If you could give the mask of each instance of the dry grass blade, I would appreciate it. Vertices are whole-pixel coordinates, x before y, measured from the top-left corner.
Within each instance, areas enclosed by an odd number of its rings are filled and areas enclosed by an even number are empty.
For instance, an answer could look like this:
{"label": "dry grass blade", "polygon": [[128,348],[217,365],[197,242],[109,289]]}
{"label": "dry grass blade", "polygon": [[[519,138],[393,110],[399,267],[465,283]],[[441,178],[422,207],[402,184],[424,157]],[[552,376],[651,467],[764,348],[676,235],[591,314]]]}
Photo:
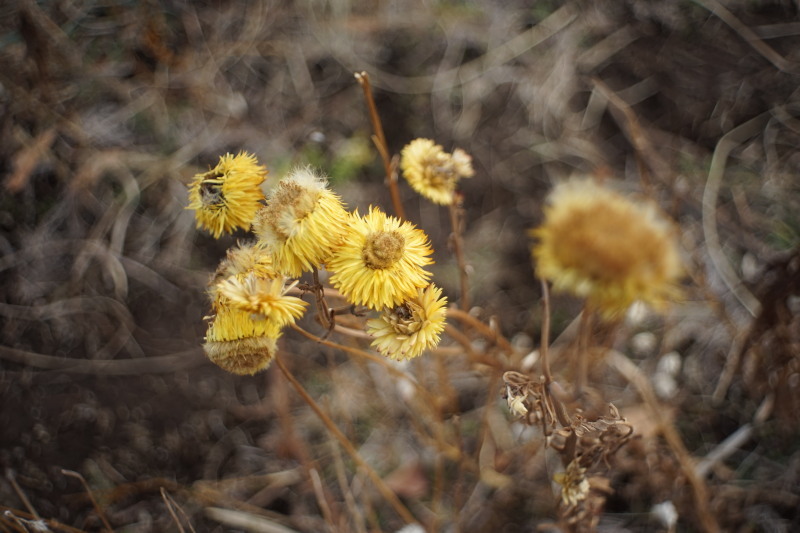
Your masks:
{"label": "dry grass blade", "polygon": [[759,314],[760,305],[756,298],[745,288],[723,253],[716,222],[717,200],[728,157],[733,149],[749,138],[761,131],[766,124],[772,113],[766,112],[738,126],[727,133],[722,137],[715,148],[703,194],[702,214],[703,232],[709,255],[714,266],[727,287],[753,318]]}
{"label": "dry grass blade", "polygon": [[107,531],[112,532],[113,530],[105,515],[105,513],[95,498],[93,493],[83,476],[79,472],[61,469],[61,474],[78,479],[83,486],[98,516],[101,520]]}
{"label": "dry grass blade", "polygon": [[207,507],[204,512],[208,517],[215,521],[233,528],[241,529],[255,533],[298,533],[298,531],[279,524],[267,518],[242,511],[213,507]]}

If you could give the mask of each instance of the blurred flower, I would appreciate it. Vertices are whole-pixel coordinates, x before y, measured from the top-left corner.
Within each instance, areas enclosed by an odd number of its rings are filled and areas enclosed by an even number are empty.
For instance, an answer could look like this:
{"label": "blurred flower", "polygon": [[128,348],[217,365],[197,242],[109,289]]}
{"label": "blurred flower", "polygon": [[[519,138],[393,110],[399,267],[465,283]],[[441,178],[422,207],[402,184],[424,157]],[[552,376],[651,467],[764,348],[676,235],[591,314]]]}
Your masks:
{"label": "blurred flower", "polygon": [[588,480],[585,475],[586,469],[580,466],[577,460],[574,460],[569,463],[564,471],[555,474],[552,479],[562,486],[561,492],[562,502],[565,506],[574,507],[588,496],[591,487]]}
{"label": "blurred flower", "polygon": [[415,191],[436,203],[443,205],[449,205],[453,203],[455,187],[460,178],[471,177],[474,173],[471,162],[471,157],[461,149],[457,149],[451,154],[444,152],[441,146],[435,144],[431,139],[417,138],[403,148],[401,155],[401,167],[404,176]]}
{"label": "blurred flower", "polygon": [[648,204],[636,204],[624,197],[589,180],[566,182],[556,187],[550,196],[543,225],[530,233],[538,239],[532,250],[538,276],[552,281],[554,289],[570,292],[584,298],[607,318],[613,318],[625,311],[634,301],[639,300],[658,306],[678,294],[675,283],[681,272],[680,260],[670,225],[660,217],[655,208]]}
{"label": "blurred flower", "polygon": [[399,306],[385,309],[379,318],[368,320],[367,325],[367,332],[375,338],[372,343],[381,353],[395,360],[401,360],[413,358],[438,345],[445,323],[447,299],[441,295],[442,290],[431,284],[425,290],[418,289],[415,297],[407,300]]}
{"label": "blurred flower", "polygon": [[195,210],[197,227],[207,229],[216,239],[224,232],[232,232],[235,228],[249,229],[254,216],[264,198],[260,185],[265,180],[267,172],[265,167],[259,165],[255,156],[241,151],[236,157],[229,153],[220,157],[219,164],[208,172],[195,175],[189,187],[189,209]]}
{"label": "blurred flower", "polygon": [[220,282],[218,290],[220,294],[228,299],[230,307],[257,315],[259,319],[274,323],[280,328],[292,323],[304,313],[307,303],[299,298],[285,294],[296,285],[297,280],[285,287],[285,278],[265,279],[257,277],[254,273],[249,273],[243,280],[233,276]]}
{"label": "blurred flower", "polygon": [[222,305],[208,327],[204,349],[210,360],[225,370],[237,374],[253,374],[267,367],[275,355],[277,339],[280,335],[280,327],[271,321],[261,320],[253,320],[250,313]]}
{"label": "blurred flower", "polygon": [[418,289],[427,286],[430,275],[423,267],[433,262],[429,257],[432,251],[425,233],[407,222],[388,216],[377,208],[371,208],[366,216],[352,215],[342,242],[326,265],[331,274],[330,281],[353,305],[364,305],[376,310],[386,307],[394,307],[415,296]]}
{"label": "blurred flower", "polygon": [[310,169],[302,168],[294,171],[279,182],[269,195],[266,206],[257,213],[253,226],[254,232],[271,253],[274,266],[278,272],[291,277],[297,277],[317,266],[326,262],[345,229],[347,214],[339,197],[328,189],[326,179],[315,175]]}

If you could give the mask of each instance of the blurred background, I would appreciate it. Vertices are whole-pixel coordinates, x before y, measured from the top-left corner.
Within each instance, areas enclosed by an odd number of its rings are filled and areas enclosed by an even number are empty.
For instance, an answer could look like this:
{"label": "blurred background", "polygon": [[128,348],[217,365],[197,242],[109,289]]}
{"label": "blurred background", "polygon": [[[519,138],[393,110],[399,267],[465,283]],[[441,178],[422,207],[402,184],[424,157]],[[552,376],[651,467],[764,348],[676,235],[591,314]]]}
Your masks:
{"label": "blurred background", "polygon": [[[441,1],[178,1],[8,0],[0,5],[0,461],[0,506],[18,518],[0,517],[0,531],[22,531],[21,519],[40,516],[83,531],[104,527],[76,471],[91,487],[112,527],[124,531],[175,530],[190,523],[199,531],[255,530],[208,510],[231,509],[298,531],[356,531],[343,500],[355,494],[372,531],[395,531],[403,525],[380,500],[373,502],[349,463],[344,474],[323,428],[273,368],[255,377],[232,377],[206,361],[201,348],[209,308],[204,287],[222,256],[245,232],[215,240],[195,227],[185,184],[227,152],[250,151],[269,169],[268,187],[295,164],[319,167],[350,208],[391,207],[362,92],[353,73],[368,72],[390,150],[396,154],[415,137],[430,137],[449,151],[460,147],[472,155],[476,176],[462,182],[473,315],[495,325],[524,353],[538,343],[541,314],[526,231],[540,222],[542,201],[553,183],[579,174],[611,180],[619,189],[651,198],[678,223],[687,270],[685,302],[666,317],[635,322],[620,345],[654,380],[671,378],[662,397],[691,454],[703,457],[743,426],[748,437],[706,472],[715,487],[710,506],[725,531],[788,531],[800,529],[800,257],[800,24],[798,3],[787,0]],[[311,391],[414,511],[425,515],[435,451],[412,432],[414,413],[396,404],[401,396],[374,367],[288,333],[281,350]],[[453,472],[446,491],[465,491],[462,503],[443,498],[441,531],[527,531],[552,520],[555,502],[543,458],[528,452],[510,429],[506,463],[496,464],[513,486],[479,490],[480,482]],[[698,530],[686,485],[655,437],[643,437],[615,478],[603,528],[650,532],[670,525],[649,512],[658,502],[675,502],[681,531]],[[501,386],[467,364],[450,368],[464,449],[479,453],[482,432],[471,435],[468,423],[485,424],[487,406],[507,417]],[[446,211],[419,198],[401,181],[407,216],[429,234],[435,249],[434,279],[457,301],[459,282]],[[554,334],[563,331],[581,309],[579,303],[560,297],[553,306]],[[609,380],[607,400],[636,407],[636,394]],[[316,465],[335,518],[322,511],[308,464]],[[767,417],[753,419],[766,397],[771,400]],[[666,353],[678,364],[668,371],[658,365]],[[342,477],[353,476],[349,491],[342,489]]]}

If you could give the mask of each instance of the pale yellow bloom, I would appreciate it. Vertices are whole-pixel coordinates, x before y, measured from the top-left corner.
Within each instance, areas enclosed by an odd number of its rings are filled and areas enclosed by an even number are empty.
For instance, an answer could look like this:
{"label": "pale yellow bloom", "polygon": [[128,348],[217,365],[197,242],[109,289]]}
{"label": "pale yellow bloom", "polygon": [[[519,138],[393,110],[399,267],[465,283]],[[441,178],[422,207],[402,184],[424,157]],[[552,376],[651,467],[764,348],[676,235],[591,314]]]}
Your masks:
{"label": "pale yellow bloom", "polygon": [[445,152],[441,146],[436,144],[431,139],[417,138],[404,147],[401,153],[401,167],[404,176],[414,190],[434,202],[443,205],[449,205],[453,203],[456,184],[460,179],[474,175],[470,156],[461,149],[457,149],[451,154]]}
{"label": "pale yellow bloom", "polygon": [[419,289],[427,286],[430,275],[423,267],[433,262],[429,257],[432,251],[425,233],[414,227],[411,223],[388,216],[377,208],[370,208],[369,213],[363,217],[352,215],[342,241],[327,264],[327,269],[332,272],[330,281],[351,303],[377,309],[401,305],[406,299],[413,298]]}
{"label": "pale yellow bloom", "polygon": [[291,277],[299,277],[302,273],[325,263],[345,230],[347,214],[339,197],[328,189],[326,179],[316,175],[306,167],[294,171],[278,183],[269,195],[266,206],[259,211],[253,223],[253,229],[260,241],[271,253],[274,267],[278,272]]}
{"label": "pale yellow bloom", "polygon": [[447,299],[441,295],[442,290],[431,284],[425,289],[418,289],[415,297],[407,300],[397,307],[385,309],[378,319],[367,320],[367,332],[374,337],[372,345],[383,354],[393,359],[402,360],[417,357],[427,350],[437,346],[445,324]]}
{"label": "pale yellow bloom", "polygon": [[264,197],[260,185],[265,180],[267,172],[265,167],[259,165],[254,155],[241,151],[238,155],[227,154],[221,157],[217,166],[205,173],[195,175],[189,187],[189,209],[195,210],[197,227],[207,229],[217,239],[224,232],[231,232],[238,228],[249,229],[256,212],[259,208]]}
{"label": "pale yellow bloom", "polygon": [[219,307],[208,328],[203,349],[211,361],[227,371],[238,374],[252,374],[267,367],[275,354],[277,338],[281,335],[280,327],[270,321],[253,319],[250,313],[223,305]]}
{"label": "pale yellow bloom", "polygon": [[240,244],[228,249],[225,258],[220,263],[209,284],[209,294],[214,308],[227,300],[219,294],[220,283],[232,277],[241,281],[251,274],[260,279],[271,280],[282,276],[276,272],[272,265],[272,258],[265,248],[257,243]]}
{"label": "pale yellow bloom", "polygon": [[671,227],[650,204],[634,202],[615,192],[600,186],[589,180],[566,182],[556,187],[550,196],[543,224],[530,233],[538,239],[532,250],[538,276],[551,281],[555,290],[567,291],[584,298],[608,319],[623,313],[634,301],[640,300],[658,306],[678,293],[675,284],[682,271],[680,259]]}
{"label": "pale yellow bloom", "polygon": [[219,294],[227,299],[230,306],[236,309],[258,315],[258,319],[271,322],[281,328],[294,323],[296,319],[303,315],[307,303],[299,298],[286,294],[297,284],[297,280],[286,286],[285,278],[265,279],[257,277],[253,272],[242,279],[233,276],[220,282],[218,289]]}

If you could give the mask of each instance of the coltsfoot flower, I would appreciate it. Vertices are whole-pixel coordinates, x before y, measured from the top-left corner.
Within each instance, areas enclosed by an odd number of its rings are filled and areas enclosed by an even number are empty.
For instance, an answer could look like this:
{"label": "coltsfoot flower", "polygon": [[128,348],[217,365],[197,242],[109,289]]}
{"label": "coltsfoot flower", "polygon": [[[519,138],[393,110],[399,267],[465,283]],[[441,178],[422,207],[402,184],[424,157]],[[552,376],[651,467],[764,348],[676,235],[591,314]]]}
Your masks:
{"label": "coltsfoot flower", "polygon": [[264,247],[256,242],[240,243],[227,250],[226,257],[220,263],[210,281],[208,292],[212,302],[212,306],[215,310],[221,305],[228,305],[228,299],[219,292],[222,282],[232,277],[240,281],[251,275],[262,280],[270,280],[284,277],[274,270],[271,256]]}
{"label": "coltsfoot flower", "polygon": [[236,157],[229,153],[221,157],[217,166],[205,173],[195,175],[189,187],[189,209],[194,209],[197,227],[207,229],[216,239],[223,233],[230,233],[237,228],[248,229],[265,196],[260,187],[267,174],[266,168],[258,164],[256,156],[241,151]]}
{"label": "coltsfoot flower", "polygon": [[363,218],[356,214],[351,215],[347,230],[340,244],[327,264],[327,269],[332,272],[330,283],[339,290],[350,303],[379,310],[385,307],[395,307],[417,294],[417,289],[427,287],[430,274],[423,267],[433,262],[428,256],[433,252],[424,232],[414,227],[411,223],[388,216],[377,208],[372,208]]}
{"label": "coltsfoot flower", "polygon": [[662,219],[655,208],[648,204],[637,204],[617,193],[602,187],[589,180],[568,181],[557,186],[550,195],[543,225],[530,233],[538,239],[532,250],[538,276],[551,281],[555,290],[566,291],[587,299],[589,304],[599,310],[605,318],[613,318],[623,312],[635,301],[640,300],[658,307],[678,293],[675,283],[682,272],[680,259],[669,223]]}
{"label": "coltsfoot flower", "polygon": [[271,253],[274,266],[278,272],[291,277],[299,277],[302,273],[326,262],[345,229],[347,213],[339,197],[327,188],[327,180],[314,174],[310,169],[302,168],[294,171],[279,182],[269,195],[266,206],[258,212],[253,223],[253,229],[260,241]]}
{"label": "coltsfoot flower", "polygon": [[257,316],[252,318],[269,321],[281,328],[294,323],[296,319],[302,316],[308,304],[299,298],[286,294],[299,282],[295,281],[287,286],[283,277],[272,279],[259,278],[252,272],[242,279],[233,276],[219,283],[218,290],[219,294],[227,299],[230,306],[236,309],[250,313]]}
{"label": "coltsfoot flower", "polygon": [[414,190],[437,204],[448,205],[453,204],[455,188],[459,179],[473,176],[474,172],[471,162],[471,157],[463,150],[457,149],[451,154],[445,152],[441,146],[436,144],[431,139],[417,138],[404,147],[401,153],[401,167],[404,176]]}
{"label": "coltsfoot flower", "polygon": [[267,367],[275,355],[277,338],[281,335],[279,326],[272,322],[264,320],[253,320],[250,313],[226,306],[220,306],[208,327],[204,346],[204,350],[210,360],[225,370],[240,375],[253,374]]}
{"label": "coltsfoot flower", "polygon": [[367,320],[367,332],[374,337],[372,344],[381,353],[395,360],[411,359],[438,345],[445,323],[447,299],[441,295],[442,290],[431,284],[425,289],[418,289],[416,296],[393,308],[386,308],[379,318]]}

